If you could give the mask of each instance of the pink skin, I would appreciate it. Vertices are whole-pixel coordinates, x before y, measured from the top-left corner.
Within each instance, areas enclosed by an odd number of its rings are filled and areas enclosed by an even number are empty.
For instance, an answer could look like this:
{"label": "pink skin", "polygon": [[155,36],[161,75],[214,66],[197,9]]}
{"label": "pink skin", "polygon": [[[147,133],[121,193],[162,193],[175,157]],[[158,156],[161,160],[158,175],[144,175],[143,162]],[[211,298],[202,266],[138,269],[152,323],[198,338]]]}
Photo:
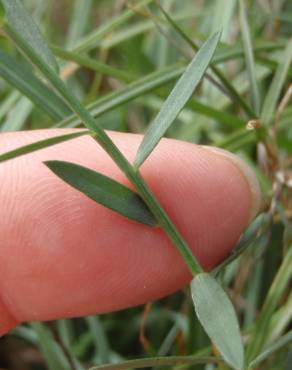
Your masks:
{"label": "pink skin", "polygon": [[[131,221],[97,204],[56,177],[42,162],[54,159],[70,161],[92,168],[129,186],[128,181],[105,152],[90,137],[82,137],[0,164],[0,269],[2,278],[0,282],[0,335],[22,321],[43,320],[109,312],[151,301],[180,289],[192,279],[186,265],[168,238],[161,229],[148,227]],[[142,167],[141,171],[147,182],[190,246],[205,269],[209,270],[226,256],[247,224],[250,212],[251,198],[247,182],[236,166],[226,158],[199,146],[164,138]],[[48,137],[63,134],[69,130],[43,130],[31,132],[1,134],[0,139],[0,149],[2,153],[22,145]],[[113,140],[131,162],[134,158],[142,136],[137,135],[109,133]]]}

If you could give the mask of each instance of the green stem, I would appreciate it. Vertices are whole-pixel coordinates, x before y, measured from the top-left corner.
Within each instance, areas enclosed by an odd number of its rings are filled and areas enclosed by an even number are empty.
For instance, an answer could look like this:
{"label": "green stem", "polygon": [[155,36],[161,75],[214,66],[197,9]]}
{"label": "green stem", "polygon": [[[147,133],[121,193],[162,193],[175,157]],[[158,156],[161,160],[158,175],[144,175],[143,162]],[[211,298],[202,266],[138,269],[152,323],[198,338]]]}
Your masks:
{"label": "green stem", "polygon": [[96,140],[109,155],[134,186],[156,218],[160,225],[173,242],[176,248],[183,258],[193,276],[204,271],[185,241],[157,200],[140,174],[132,166],[109,137],[96,123],[95,119],[91,115],[67,88],[63,81],[59,77],[48,65],[44,64],[37,54],[34,51],[14,30],[7,25],[5,27],[6,33],[46,78],[59,95],[63,98],[65,102],[77,115],[88,129],[92,131],[93,136]]}

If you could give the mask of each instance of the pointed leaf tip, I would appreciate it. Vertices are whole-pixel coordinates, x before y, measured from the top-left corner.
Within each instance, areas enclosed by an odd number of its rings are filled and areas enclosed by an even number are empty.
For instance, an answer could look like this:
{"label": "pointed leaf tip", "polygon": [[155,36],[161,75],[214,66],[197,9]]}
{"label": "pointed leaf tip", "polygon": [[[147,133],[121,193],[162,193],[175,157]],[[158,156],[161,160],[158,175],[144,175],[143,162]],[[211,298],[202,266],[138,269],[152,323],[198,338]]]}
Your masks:
{"label": "pointed leaf tip", "polygon": [[206,273],[200,273],[191,281],[191,292],[197,316],[209,337],[214,343],[226,362],[235,370],[243,370],[244,366],[244,351],[237,317],[233,306],[229,298],[223,289],[212,276]]}
{"label": "pointed leaf tip", "polygon": [[156,146],[167,130],[181,111],[191,96],[203,77],[211,61],[221,36],[221,31],[218,31],[209,37],[208,39],[198,51],[193,59],[187,67],[185,71],[178,81],[168,97],[162,106],[160,111],[154,120],[150,125],[138,150],[134,164],[135,168],[139,168]]}

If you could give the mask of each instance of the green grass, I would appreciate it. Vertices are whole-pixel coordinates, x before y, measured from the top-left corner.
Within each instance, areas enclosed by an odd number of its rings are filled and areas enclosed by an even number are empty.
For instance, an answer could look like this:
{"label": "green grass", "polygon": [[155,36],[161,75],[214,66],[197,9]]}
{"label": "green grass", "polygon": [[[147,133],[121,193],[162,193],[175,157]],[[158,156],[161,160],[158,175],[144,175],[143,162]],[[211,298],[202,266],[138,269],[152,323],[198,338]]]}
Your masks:
{"label": "green grass", "polygon": [[[44,355],[39,368],[46,367],[51,370],[98,369],[158,368],[211,370],[216,369],[241,368],[242,344],[235,329],[237,320],[229,300],[211,275],[200,274],[201,268],[172,222],[151,193],[137,169],[158,143],[163,135],[201,144],[216,145],[235,152],[247,160],[257,173],[264,193],[265,205],[264,213],[251,225],[239,241],[233,256],[215,270],[213,274],[231,294],[245,346],[245,368],[287,370],[291,367],[291,340],[292,302],[289,288],[291,284],[292,242],[291,168],[292,136],[291,83],[292,35],[292,5],[286,0],[256,1],[216,0],[212,1],[172,0],[160,2],[162,8],[150,0],[132,2],[80,0],[54,0],[50,1],[26,0],[27,16],[21,8],[7,13],[8,24],[2,26],[6,37],[0,38],[0,132],[53,127],[82,127],[82,121],[89,130],[82,134],[91,135],[99,142],[135,186],[140,196],[111,182],[110,197],[105,205],[134,219],[137,210],[133,199],[139,199],[142,215],[152,224],[158,222],[179,250],[194,276],[192,292],[197,313],[206,331],[221,352],[224,362],[213,349],[210,340],[197,319],[189,291],[180,292],[153,304],[146,321],[147,341],[138,341],[143,325],[141,307],[102,316],[57,321],[49,324],[37,323],[20,326],[0,341],[6,350],[0,349],[0,367],[9,366],[1,363],[12,363],[9,346],[21,339],[25,352],[35,348]],[[147,132],[138,153],[135,168],[130,165],[105,134],[103,129],[131,132]],[[16,156],[73,138],[79,133],[41,142],[0,156],[0,162]],[[206,321],[201,305],[221,305],[225,332],[221,327]],[[84,176],[83,192],[92,194],[93,188],[86,188],[89,174],[80,169],[72,175],[64,174],[64,163],[58,163],[59,176],[68,182],[80,184],[78,176]],[[223,34],[212,59],[218,40],[210,47],[211,36],[196,58],[195,53],[211,35],[221,28]],[[31,14],[40,26],[49,48],[30,21]],[[129,195],[129,202],[119,203],[120,191]],[[108,184],[95,199],[100,202],[108,189]],[[92,174],[95,182],[106,180]],[[284,183],[280,181],[279,170],[284,174]],[[214,283],[221,290],[216,296]],[[189,99],[199,81],[199,87]],[[13,3],[3,0],[3,5]],[[136,118],[132,124],[132,113]]]}

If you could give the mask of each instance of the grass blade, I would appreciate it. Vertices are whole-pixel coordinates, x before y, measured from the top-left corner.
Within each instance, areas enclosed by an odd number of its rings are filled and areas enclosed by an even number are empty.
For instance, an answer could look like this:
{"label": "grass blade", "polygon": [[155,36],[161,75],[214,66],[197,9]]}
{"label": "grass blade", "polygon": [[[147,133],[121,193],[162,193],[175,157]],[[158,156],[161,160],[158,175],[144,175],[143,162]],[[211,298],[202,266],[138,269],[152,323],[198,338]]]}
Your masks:
{"label": "grass blade", "polygon": [[25,40],[30,44],[32,49],[37,50],[38,53],[43,62],[52,68],[56,72],[58,72],[58,65],[53,54],[49,48],[46,42],[42,36],[40,31],[38,27],[34,21],[25,8],[20,0],[1,0],[5,11],[6,18],[14,32],[21,36],[23,40]]}
{"label": "grass blade", "polygon": [[106,207],[130,219],[149,226],[155,226],[157,223],[146,205],[139,195],[131,190],[127,187],[110,178],[99,173],[78,165],[72,163],[60,161],[48,161],[44,163],[48,166],[48,168],[64,181],[83,193],[89,198]]}
{"label": "grass blade", "polygon": [[28,117],[30,116],[33,106],[33,105],[30,100],[23,96],[15,105],[11,111],[10,112],[5,122],[1,125],[0,130],[0,132],[7,132],[18,131],[24,128],[26,122]]}
{"label": "grass blade", "polygon": [[283,336],[276,340],[267,348],[254,360],[249,364],[249,369],[252,369],[256,367],[260,363],[266,359],[275,352],[281,349],[285,346],[286,346],[292,342],[292,330],[291,330]]}
{"label": "grass blade", "polygon": [[275,109],[277,103],[287,76],[292,59],[292,37],[288,42],[282,57],[282,63],[279,64],[270,87],[264,101],[260,119],[264,125],[268,125],[271,123]]}
{"label": "grass blade", "polygon": [[[246,103],[245,101],[230,82],[220,70],[214,65],[221,59],[215,56],[218,54],[216,53],[210,66],[211,69],[221,83],[223,88],[233,101],[239,105],[245,112],[248,117],[253,118],[255,115],[250,107]],[[175,21],[164,9],[158,2],[157,4],[164,15],[166,19],[171,26],[181,37],[193,50],[197,51],[200,49],[197,45],[180,27]],[[215,82],[216,82],[213,78],[211,79],[209,78],[210,82],[216,86]],[[233,46],[232,50],[235,48]]]}
{"label": "grass blade", "polygon": [[239,240],[233,249],[231,253],[221,264],[217,266],[213,272],[216,277],[228,264],[232,262],[242,254],[248,247],[254,243],[259,236],[263,234],[262,228],[267,226],[269,219],[269,215],[262,213],[251,223],[241,236]]}
{"label": "grass blade", "polygon": [[200,364],[217,363],[221,361],[214,357],[187,356],[169,356],[165,357],[153,357],[129,360],[115,364],[102,365],[93,367],[88,370],[126,370],[143,368],[173,366],[171,367],[182,365],[195,365]]}
{"label": "grass blade", "polygon": [[69,370],[70,366],[62,351],[60,347],[54,339],[52,334],[50,330],[43,323],[37,322],[33,322],[29,324],[33,329],[36,334],[37,334],[39,342],[38,344],[45,359],[46,359],[49,370]]}
{"label": "grass blade", "polygon": [[66,44],[68,48],[74,47],[74,45],[83,35],[90,22],[90,17],[92,10],[93,0],[74,0],[73,8],[72,10],[70,26],[67,35],[67,40]]}
{"label": "grass blade", "polygon": [[0,108],[0,123],[4,117],[9,114],[9,112],[14,106],[21,97],[20,93],[17,91],[13,90],[8,96],[5,100],[2,100]]}
{"label": "grass blade", "polygon": [[112,67],[104,63],[102,63],[79,53],[74,52],[65,50],[57,47],[53,47],[52,49],[55,54],[56,55],[63,60],[72,61],[79,65],[95,71],[97,71],[109,76],[115,78],[119,80],[128,82],[134,79],[128,73],[117,68]]}
{"label": "grass blade", "polygon": [[234,308],[227,295],[222,288],[211,275],[204,273],[200,273],[191,281],[191,292],[197,316],[208,335],[222,355],[224,359],[233,369],[242,370],[244,365],[244,351],[238,322]]}
{"label": "grass blade", "polygon": [[198,84],[201,80],[213,56],[220,38],[221,32],[218,32],[209,37],[209,39],[204,44],[188,66],[163,105],[159,113],[149,127],[141,144],[138,150],[134,165],[137,169],[143,163],[158,143],[169,127],[178,115],[193,93]]}
{"label": "grass blade", "polygon": [[246,11],[245,6],[243,0],[239,0],[239,4],[240,20],[242,36],[245,55],[246,64],[248,73],[249,82],[250,82],[252,102],[253,108],[256,114],[259,115],[260,111],[260,98],[259,91],[256,78],[255,69],[255,64],[252,45],[250,32],[248,24]]}
{"label": "grass blade", "polygon": [[[172,81],[176,78],[183,72],[184,68],[176,65],[170,67],[164,68],[160,71],[151,73],[150,74],[135,81],[123,88],[106,94],[86,107],[93,116],[97,117],[132,100],[166,84]],[[82,123],[79,117],[75,115],[72,115],[57,124],[56,127],[75,127]]]}
{"label": "grass blade", "polygon": [[292,248],[290,247],[287,252],[277,273],[270,288],[265,300],[264,304],[260,313],[256,324],[254,328],[252,336],[247,349],[247,360],[250,361],[254,360],[259,354],[266,340],[272,315],[277,307],[277,306],[285,291],[289,286],[292,276],[292,271],[291,267],[292,263]]}
{"label": "grass blade", "polygon": [[[123,13],[115,17],[104,24],[91,33],[85,36],[80,40],[78,42],[74,47],[74,51],[79,53],[83,52],[87,52],[91,50],[96,46],[97,42],[103,38],[107,34],[114,30],[117,26],[118,27],[126,22],[132,17],[136,14],[134,10],[130,9],[123,12]],[[135,4],[135,9],[137,10],[141,7],[147,5],[154,0],[141,0]]]}
{"label": "grass blade", "polygon": [[89,316],[85,318],[85,320],[92,335],[93,342],[94,346],[94,357],[95,359],[99,359],[103,363],[107,363],[111,361],[111,350],[110,346],[108,342],[107,336],[103,323],[99,317],[100,316]]}
{"label": "grass blade", "polygon": [[57,144],[63,142],[76,138],[80,136],[86,135],[90,134],[90,131],[86,130],[81,131],[68,134],[58,136],[46,139],[30,144],[23,146],[0,155],[0,163],[20,156],[23,155],[31,153],[35,151],[49,147]]}
{"label": "grass blade", "polygon": [[54,120],[59,120],[63,119],[71,113],[69,109],[65,104],[61,98],[60,98],[51,90],[35,76],[29,67],[24,64],[21,64],[17,62],[9,55],[2,50],[0,50],[0,76],[10,84],[12,85],[21,92],[39,108],[49,115]]}

